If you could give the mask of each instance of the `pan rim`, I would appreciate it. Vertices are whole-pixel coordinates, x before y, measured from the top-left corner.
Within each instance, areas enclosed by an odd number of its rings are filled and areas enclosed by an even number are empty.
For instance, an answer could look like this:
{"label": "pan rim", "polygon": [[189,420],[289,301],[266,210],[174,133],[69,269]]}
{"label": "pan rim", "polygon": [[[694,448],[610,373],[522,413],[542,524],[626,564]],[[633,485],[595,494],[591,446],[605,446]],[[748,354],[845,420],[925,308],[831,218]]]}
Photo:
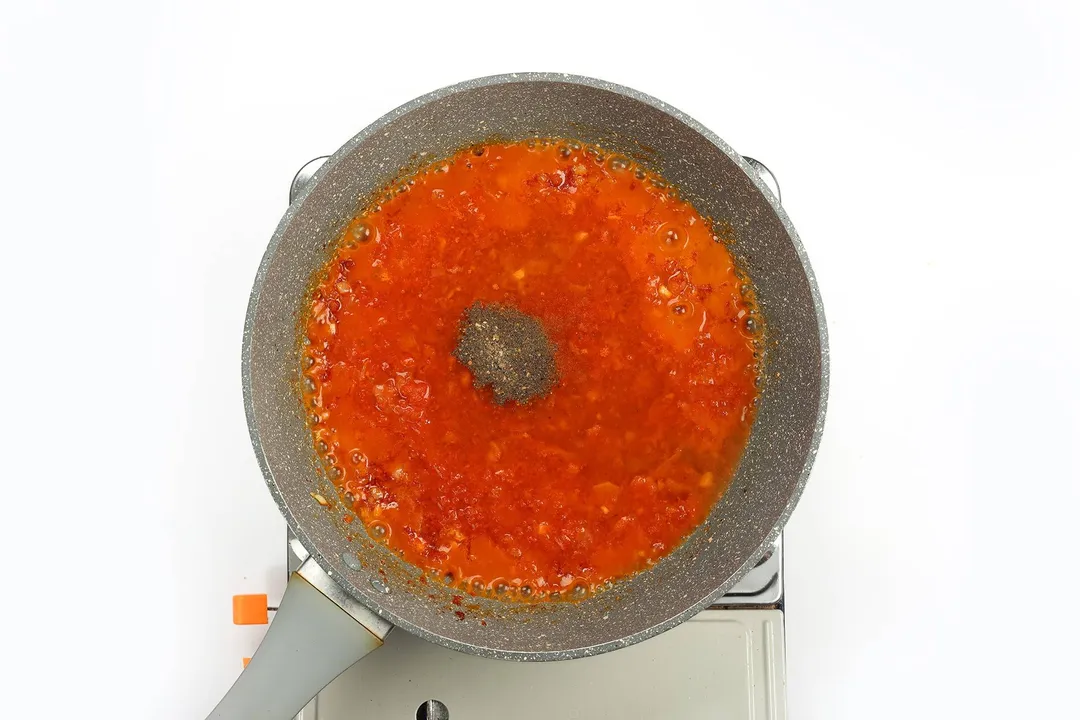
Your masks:
{"label": "pan rim", "polygon": [[319,565],[325,568],[333,566],[289,508],[275,480],[264,451],[256,422],[250,365],[251,361],[253,328],[263,285],[283,235],[306,198],[326,174],[361,143],[399,117],[444,97],[468,90],[496,85],[518,83],[561,83],[581,85],[622,95],[657,109],[705,138],[741,168],[773,209],[789,237],[808,282],[818,333],[821,366],[820,387],[816,417],[806,457],[790,495],[772,530],[737,571],[705,598],[663,621],[618,639],[579,648],[529,651],[507,650],[462,642],[433,632],[379,606],[343,576],[334,573],[333,578],[350,596],[393,624],[423,639],[455,650],[489,658],[534,661],[570,659],[595,655],[640,642],[674,627],[696,615],[733,586],[764,554],[779,536],[802,495],[817,454],[826,416],[829,385],[829,353],[826,320],[818,285],[803,244],[788,215],[759,176],[743,158],[714,133],[688,115],[656,98],[628,87],[585,76],[544,72],[523,72],[485,76],[447,86],[418,97],[392,110],[367,126],[344,144],[320,167],[282,216],[260,262],[245,315],[242,349],[242,384],[245,412],[251,443],[266,485],[289,527]]}

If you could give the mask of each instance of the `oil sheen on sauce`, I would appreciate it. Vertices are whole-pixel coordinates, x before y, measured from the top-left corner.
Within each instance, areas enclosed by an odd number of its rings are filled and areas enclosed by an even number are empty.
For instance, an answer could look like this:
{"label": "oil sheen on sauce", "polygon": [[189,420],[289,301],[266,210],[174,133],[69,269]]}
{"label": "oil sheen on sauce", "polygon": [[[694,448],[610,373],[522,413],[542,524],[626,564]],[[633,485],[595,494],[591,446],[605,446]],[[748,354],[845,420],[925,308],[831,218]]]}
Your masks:
{"label": "oil sheen on sauce", "polygon": [[[342,496],[372,535],[411,562],[467,592],[511,599],[578,598],[649,566],[672,551],[707,515],[730,481],[752,424],[756,379],[755,347],[762,328],[746,281],[708,223],[661,179],[622,157],[569,141],[555,139],[471,147],[396,184],[352,221],[315,285],[304,324],[304,390],[314,442]],[[550,393],[524,403],[494,403],[490,389],[475,389],[470,371],[453,356],[462,314],[476,302],[512,307],[539,320],[555,348],[559,380]]]}

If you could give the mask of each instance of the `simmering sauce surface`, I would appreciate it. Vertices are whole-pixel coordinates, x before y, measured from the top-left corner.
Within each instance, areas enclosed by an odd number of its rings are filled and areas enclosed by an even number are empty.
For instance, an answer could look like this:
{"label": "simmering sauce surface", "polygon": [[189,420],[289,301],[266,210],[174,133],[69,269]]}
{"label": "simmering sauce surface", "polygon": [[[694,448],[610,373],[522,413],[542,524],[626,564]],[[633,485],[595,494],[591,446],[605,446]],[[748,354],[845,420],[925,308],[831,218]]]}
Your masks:
{"label": "simmering sauce surface", "polygon": [[[315,444],[340,491],[370,532],[413,563],[472,593],[521,598],[580,597],[669,554],[707,515],[732,476],[753,419],[756,372],[754,349],[760,326],[749,289],[707,221],[656,177],[626,160],[565,140],[472,147],[403,181],[351,223],[313,291],[306,321],[304,389]],[[558,380],[549,393],[524,403],[493,403],[491,388],[475,389],[470,370],[453,356],[464,311],[476,302],[511,307],[539,320],[555,348]]]}

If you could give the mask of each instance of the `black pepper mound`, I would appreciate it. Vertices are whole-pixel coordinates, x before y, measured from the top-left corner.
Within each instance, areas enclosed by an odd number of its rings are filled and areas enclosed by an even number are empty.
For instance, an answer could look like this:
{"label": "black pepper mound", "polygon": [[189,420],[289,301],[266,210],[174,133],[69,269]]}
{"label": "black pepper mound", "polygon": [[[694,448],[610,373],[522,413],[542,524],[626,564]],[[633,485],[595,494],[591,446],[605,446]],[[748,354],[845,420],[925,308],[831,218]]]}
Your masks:
{"label": "black pepper mound", "polygon": [[466,309],[459,328],[459,338],[453,355],[472,371],[475,388],[491,387],[496,402],[501,405],[511,400],[524,404],[534,398],[546,395],[554,386],[557,380],[554,345],[549,340],[540,322],[535,318],[510,307],[494,304],[485,305],[478,302]]}

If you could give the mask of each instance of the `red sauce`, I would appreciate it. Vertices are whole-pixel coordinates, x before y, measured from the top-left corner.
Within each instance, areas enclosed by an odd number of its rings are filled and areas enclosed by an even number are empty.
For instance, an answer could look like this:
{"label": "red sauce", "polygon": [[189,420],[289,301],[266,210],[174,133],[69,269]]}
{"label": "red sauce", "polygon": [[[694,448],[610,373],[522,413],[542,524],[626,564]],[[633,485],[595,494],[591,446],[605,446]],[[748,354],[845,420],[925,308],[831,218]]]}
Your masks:
{"label": "red sauce", "polygon": [[[711,225],[656,177],[625,160],[560,140],[471,148],[406,180],[352,221],[313,291],[306,326],[306,394],[315,442],[338,486],[372,534],[409,560],[470,592],[527,598],[578,596],[645,567],[672,551],[705,517],[728,483],[752,424],[756,371],[752,297]],[[521,404],[496,405],[489,389],[474,389],[470,372],[453,357],[462,312],[476,301],[512,306],[540,320],[556,348],[559,382],[549,395]]]}

